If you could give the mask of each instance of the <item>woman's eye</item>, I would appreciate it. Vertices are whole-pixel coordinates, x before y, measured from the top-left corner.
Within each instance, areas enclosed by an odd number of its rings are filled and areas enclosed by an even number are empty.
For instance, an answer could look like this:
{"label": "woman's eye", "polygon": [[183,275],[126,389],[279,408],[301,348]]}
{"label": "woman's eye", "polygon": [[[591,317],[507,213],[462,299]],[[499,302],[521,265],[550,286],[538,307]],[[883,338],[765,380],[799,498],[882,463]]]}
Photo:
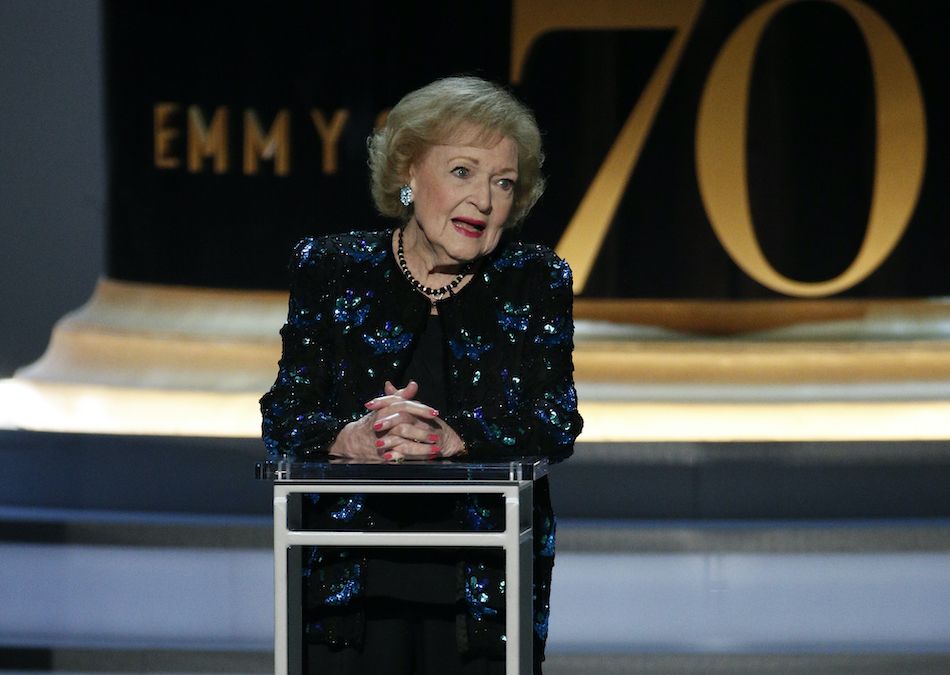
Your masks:
{"label": "woman's eye", "polygon": [[508,191],[512,190],[514,188],[515,182],[514,180],[505,178],[506,179],[500,179],[497,183],[503,190]]}
{"label": "woman's eye", "polygon": [[460,166],[453,168],[451,173],[457,177],[462,178],[467,177],[470,173],[469,169],[463,166]]}

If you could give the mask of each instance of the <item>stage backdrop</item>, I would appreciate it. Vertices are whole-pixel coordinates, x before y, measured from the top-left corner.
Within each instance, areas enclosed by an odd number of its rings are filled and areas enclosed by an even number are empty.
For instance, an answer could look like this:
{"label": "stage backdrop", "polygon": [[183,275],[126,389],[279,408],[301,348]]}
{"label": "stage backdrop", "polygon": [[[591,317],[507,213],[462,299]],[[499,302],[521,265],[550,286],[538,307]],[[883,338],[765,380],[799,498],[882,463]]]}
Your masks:
{"label": "stage backdrop", "polygon": [[105,9],[110,177],[108,276],[124,281],[240,289],[283,289],[289,248],[302,235],[387,226],[373,211],[367,184],[365,138],[402,94],[441,76],[471,72],[506,84],[535,110],[545,135],[549,189],[525,225],[524,238],[556,246],[575,268],[577,294],[584,298],[712,300],[816,298],[916,298],[950,295],[947,138],[950,113],[944,72],[948,54],[943,3],[878,0],[741,1],[521,0],[468,3],[396,3],[353,0],[341,3],[108,2]]}

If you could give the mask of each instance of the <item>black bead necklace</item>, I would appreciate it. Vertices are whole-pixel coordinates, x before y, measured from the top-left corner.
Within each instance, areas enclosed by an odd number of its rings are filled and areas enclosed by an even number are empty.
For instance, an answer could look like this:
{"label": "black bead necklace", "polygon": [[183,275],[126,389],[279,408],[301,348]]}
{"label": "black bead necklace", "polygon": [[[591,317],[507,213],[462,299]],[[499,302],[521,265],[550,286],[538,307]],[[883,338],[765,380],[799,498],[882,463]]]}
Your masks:
{"label": "black bead necklace", "polygon": [[412,275],[407,264],[404,253],[403,231],[400,227],[398,234],[397,257],[399,266],[407,281],[412,285],[415,290],[427,296],[433,305],[440,299],[447,294],[451,295],[452,291],[458,286],[469,271],[470,265],[466,265],[462,270],[450,283],[435,289],[425,286]]}

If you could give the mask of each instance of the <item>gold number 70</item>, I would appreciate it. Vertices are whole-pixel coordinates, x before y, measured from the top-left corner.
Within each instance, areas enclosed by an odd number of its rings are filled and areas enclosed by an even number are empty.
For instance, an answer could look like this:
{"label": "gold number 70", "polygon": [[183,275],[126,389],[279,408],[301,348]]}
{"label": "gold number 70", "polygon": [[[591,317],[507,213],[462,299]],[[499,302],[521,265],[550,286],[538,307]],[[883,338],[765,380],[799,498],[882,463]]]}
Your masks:
{"label": "gold number 70", "polygon": [[[734,262],[756,281],[783,294],[802,297],[820,297],[844,291],[867,277],[887,258],[903,235],[917,202],[923,178],[926,152],[926,123],[920,89],[912,63],[896,34],[876,12],[856,0],[828,0],[847,11],[861,31],[869,50],[876,95],[876,159],[870,215],[864,241],[853,263],[839,277],[823,282],[801,282],[782,276],[770,265],[759,246],[749,206],[746,151],[747,106],[752,67],[758,43],[767,24],[780,9],[797,0],[772,0],[750,14],[727,40],[706,81],[696,126],[696,169],[702,200],[715,234]],[[615,0],[514,0],[511,81],[517,84],[532,43],[544,32],[562,29],[676,29],[672,40],[574,214],[556,249],[574,268],[574,293],[582,292],[702,6],[702,0],[684,0],[680,2]]]}

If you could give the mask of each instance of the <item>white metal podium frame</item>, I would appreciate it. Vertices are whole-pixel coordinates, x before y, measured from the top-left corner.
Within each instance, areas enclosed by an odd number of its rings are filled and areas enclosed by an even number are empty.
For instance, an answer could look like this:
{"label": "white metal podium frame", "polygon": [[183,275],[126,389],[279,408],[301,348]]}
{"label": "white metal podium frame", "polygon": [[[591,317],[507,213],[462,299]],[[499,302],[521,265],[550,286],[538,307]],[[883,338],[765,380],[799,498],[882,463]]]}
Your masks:
{"label": "white metal podium frame", "polygon": [[[316,546],[353,547],[502,548],[505,556],[506,674],[532,673],[533,641],[533,481],[547,473],[547,460],[533,458],[502,464],[471,465],[473,469],[464,480],[458,480],[451,471],[439,471],[437,462],[426,480],[399,477],[400,471],[393,471],[392,478],[332,477],[333,471],[320,478],[299,478],[282,463],[273,473],[274,485],[275,675],[296,675],[301,672],[302,638],[289,630],[291,612],[300,610],[300,570],[288,565],[293,559],[289,554],[290,547]],[[317,531],[290,529],[288,499],[293,493],[312,494],[342,493],[347,494],[427,494],[448,493],[471,494],[499,494],[503,497],[505,511],[504,530],[488,532],[472,531],[453,532],[413,531]],[[507,479],[498,480],[497,473],[507,471]],[[290,582],[296,592],[288,591]]]}

